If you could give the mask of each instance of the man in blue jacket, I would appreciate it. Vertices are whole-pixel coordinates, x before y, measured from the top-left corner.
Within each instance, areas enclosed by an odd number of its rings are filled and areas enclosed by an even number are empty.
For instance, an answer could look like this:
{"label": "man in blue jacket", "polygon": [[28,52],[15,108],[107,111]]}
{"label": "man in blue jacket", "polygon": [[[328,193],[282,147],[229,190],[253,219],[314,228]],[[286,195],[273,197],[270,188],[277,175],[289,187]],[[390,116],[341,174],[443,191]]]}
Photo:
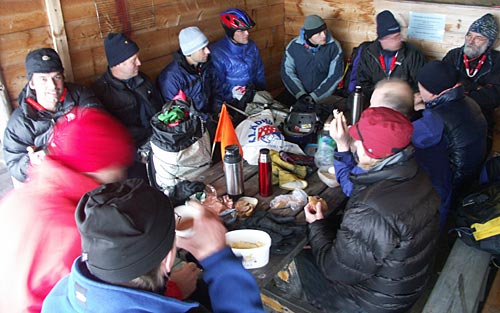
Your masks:
{"label": "man in blue jacket", "polygon": [[188,97],[192,99],[196,110],[205,113],[216,113],[220,112],[222,101],[219,88],[216,84],[213,72],[210,69],[211,65],[210,52],[208,45],[209,41],[199,28],[194,26],[182,29],[179,34],[179,39],[180,49],[173,54],[174,59],[160,74],[158,78],[158,82],[163,98],[167,101],[172,100],[181,89]]}
{"label": "man in blue jacket", "polygon": [[75,216],[82,240],[82,256],[75,260],[71,273],[60,281],[44,301],[42,312],[95,312],[99,311],[116,312],[132,311],[151,312],[206,312],[206,309],[196,302],[184,302],[163,295],[165,291],[165,282],[173,266],[177,245],[190,251],[201,263],[204,269],[203,276],[208,285],[213,312],[264,312],[258,287],[252,275],[243,268],[240,260],[236,258],[229,247],[225,246],[225,228],[216,215],[195,201],[189,203],[193,210],[201,210],[201,217],[193,222],[195,235],[189,238],[175,237],[176,220],[173,209],[167,196],[138,179],[130,179],[123,182],[104,185],[89,192],[83,196],[76,210]]}
{"label": "man in blue jacket", "polygon": [[[222,86],[222,92],[224,100],[228,102],[233,102],[233,98],[240,100],[245,94],[247,90],[254,91],[265,90],[265,81],[264,66],[258,49],[255,43],[249,39],[249,30],[255,26],[255,22],[250,17],[247,13],[239,9],[232,8],[220,13],[220,17],[222,25],[226,33],[225,37],[209,47],[211,51],[216,74]],[[251,102],[253,96],[247,96]]]}
{"label": "man in blue jacket", "polygon": [[292,40],[288,45],[286,49],[281,68],[281,75],[284,85],[294,101],[290,105],[294,104],[296,100],[302,99],[313,104],[332,95],[341,79],[343,72],[343,55],[342,50],[339,44],[331,35],[324,20],[319,15],[309,15],[304,22],[304,26],[300,31],[300,35]]}

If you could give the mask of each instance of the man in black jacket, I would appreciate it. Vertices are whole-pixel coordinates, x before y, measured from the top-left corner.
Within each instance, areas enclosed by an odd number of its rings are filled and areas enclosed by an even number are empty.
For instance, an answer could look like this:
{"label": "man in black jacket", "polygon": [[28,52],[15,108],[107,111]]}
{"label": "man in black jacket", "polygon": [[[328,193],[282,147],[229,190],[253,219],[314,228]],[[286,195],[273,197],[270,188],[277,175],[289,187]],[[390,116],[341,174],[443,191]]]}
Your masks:
{"label": "man in black jacket", "polygon": [[139,59],[139,48],[136,43],[123,34],[115,33],[109,33],[104,42],[105,50],[108,63],[108,69],[102,76],[95,81],[92,87],[96,95],[102,102],[107,110],[125,125],[133,137],[138,150],[136,163],[129,171],[129,177],[145,178],[145,165],[141,163],[147,156],[149,139],[152,133],[150,122],[153,115],[162,109],[163,101],[160,93],[149,78],[139,70],[141,63]]}
{"label": "man in black jacket", "polygon": [[463,85],[465,94],[475,100],[479,105],[488,123],[488,151],[491,149],[494,126],[494,111],[500,104],[500,52],[493,49],[493,45],[498,35],[498,25],[493,15],[488,13],[472,23],[465,37],[465,42],[463,46],[450,50],[442,60],[454,66],[460,74],[460,81]]}
{"label": "man in black jacket", "polygon": [[56,120],[71,110],[74,106],[101,107],[101,103],[94,95],[92,91],[84,87],[64,82],[64,70],[59,56],[56,51],[50,48],[40,48],[29,53],[26,58],[25,64],[28,75],[28,82],[18,97],[19,105],[12,114],[6,127],[3,140],[4,156],[7,166],[14,181],[23,182],[28,178],[28,166],[38,164],[45,154],[44,150]]}
{"label": "man in black jacket", "polygon": [[377,24],[377,34],[378,38],[363,49],[360,59],[357,71],[357,82],[362,88],[366,101],[370,99],[376,83],[382,79],[398,78],[409,83],[413,90],[417,92],[418,90],[416,77],[420,68],[425,64],[425,59],[421,52],[413,45],[402,40],[401,32],[399,24],[390,11],[385,10],[379,13],[376,18]]}
{"label": "man in black jacket", "polygon": [[357,157],[357,163],[364,171],[351,172],[350,178],[354,185],[352,194],[346,206],[340,228],[333,227],[323,216],[321,203],[314,207],[309,203],[305,208],[305,216],[308,223],[309,237],[314,262],[306,257],[297,259],[301,276],[308,299],[331,312],[407,312],[419,298],[429,276],[439,234],[439,198],[429,179],[416,163],[413,157],[413,148],[410,143],[413,130],[411,122],[401,113],[385,107],[366,108],[358,122],[348,129],[344,120],[338,120],[339,115],[332,122],[331,127],[335,127],[346,136],[351,136],[354,140],[353,146]]}

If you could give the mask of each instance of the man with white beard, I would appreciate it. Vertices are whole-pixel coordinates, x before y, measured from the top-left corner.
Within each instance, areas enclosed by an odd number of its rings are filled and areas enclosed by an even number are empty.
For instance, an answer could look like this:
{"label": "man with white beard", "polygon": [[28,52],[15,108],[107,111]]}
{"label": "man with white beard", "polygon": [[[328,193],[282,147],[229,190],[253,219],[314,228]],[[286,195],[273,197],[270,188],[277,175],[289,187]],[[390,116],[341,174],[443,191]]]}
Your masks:
{"label": "man with white beard", "polygon": [[479,104],[484,115],[488,123],[488,151],[491,149],[494,124],[494,111],[500,104],[500,52],[495,50],[493,46],[498,34],[498,25],[493,15],[488,13],[472,23],[465,37],[465,42],[463,46],[450,50],[443,59],[443,61],[451,64],[460,72],[460,81],[464,87],[466,95],[472,98]]}

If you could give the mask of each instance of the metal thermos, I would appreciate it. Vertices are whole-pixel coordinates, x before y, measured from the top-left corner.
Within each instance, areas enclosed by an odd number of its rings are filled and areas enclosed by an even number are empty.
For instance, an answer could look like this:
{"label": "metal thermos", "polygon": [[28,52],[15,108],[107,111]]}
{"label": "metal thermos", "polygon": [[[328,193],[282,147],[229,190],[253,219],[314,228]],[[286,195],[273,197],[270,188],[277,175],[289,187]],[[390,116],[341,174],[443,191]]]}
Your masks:
{"label": "metal thermos", "polygon": [[355,89],[353,97],[352,114],[352,121],[351,125],[353,125],[359,120],[363,107],[363,96],[361,86],[356,86]]}
{"label": "metal thermos", "polygon": [[230,145],[225,148],[224,163],[224,169],[226,182],[227,194],[234,200],[236,200],[243,195],[244,191],[244,183],[243,174],[242,157],[240,153],[238,145]]}
{"label": "metal thermos", "polygon": [[259,164],[259,194],[262,196],[267,197],[272,194],[272,166],[271,159],[269,153],[269,149],[264,148],[260,150],[259,161],[258,166]]}

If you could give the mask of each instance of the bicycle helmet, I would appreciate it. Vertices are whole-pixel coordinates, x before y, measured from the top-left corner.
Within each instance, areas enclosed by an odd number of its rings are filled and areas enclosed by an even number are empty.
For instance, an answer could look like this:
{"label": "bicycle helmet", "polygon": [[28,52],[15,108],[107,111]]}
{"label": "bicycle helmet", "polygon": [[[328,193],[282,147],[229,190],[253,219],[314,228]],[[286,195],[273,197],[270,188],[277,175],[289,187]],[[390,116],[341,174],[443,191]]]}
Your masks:
{"label": "bicycle helmet", "polygon": [[242,10],[234,8],[232,8],[220,13],[220,17],[222,25],[225,30],[232,35],[237,30],[247,30],[252,28],[256,25],[254,21],[250,18],[248,14]]}

